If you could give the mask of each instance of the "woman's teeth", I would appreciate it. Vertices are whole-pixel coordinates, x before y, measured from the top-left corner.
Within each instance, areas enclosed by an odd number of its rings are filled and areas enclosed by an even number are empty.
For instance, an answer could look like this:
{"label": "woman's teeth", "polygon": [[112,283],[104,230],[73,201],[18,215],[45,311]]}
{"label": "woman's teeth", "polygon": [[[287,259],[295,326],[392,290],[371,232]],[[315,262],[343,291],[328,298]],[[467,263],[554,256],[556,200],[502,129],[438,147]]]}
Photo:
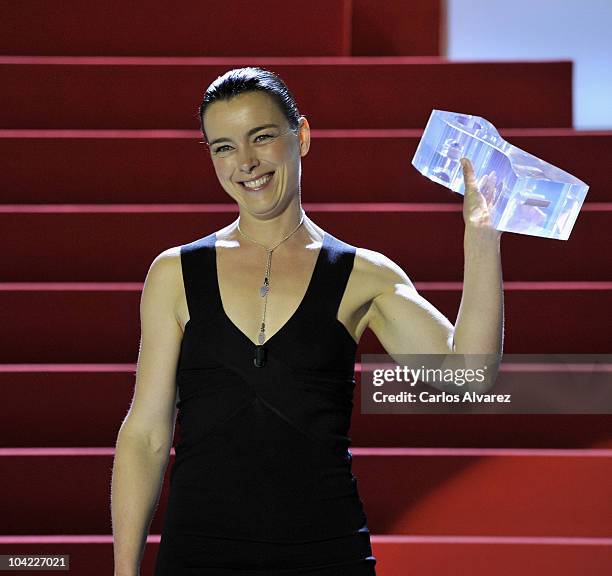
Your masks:
{"label": "woman's teeth", "polygon": [[272,174],[267,174],[256,180],[252,181],[245,181],[241,183],[246,187],[251,189],[255,189],[261,187],[265,184],[272,178]]}

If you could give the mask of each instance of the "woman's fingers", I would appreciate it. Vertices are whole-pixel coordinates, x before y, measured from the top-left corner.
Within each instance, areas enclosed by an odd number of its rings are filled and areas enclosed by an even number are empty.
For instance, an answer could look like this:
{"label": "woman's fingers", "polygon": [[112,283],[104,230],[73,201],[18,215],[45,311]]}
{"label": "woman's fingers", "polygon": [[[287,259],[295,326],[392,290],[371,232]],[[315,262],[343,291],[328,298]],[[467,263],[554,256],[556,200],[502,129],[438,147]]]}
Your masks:
{"label": "woman's fingers", "polygon": [[461,158],[461,165],[463,170],[465,187],[464,195],[463,212],[465,224],[471,227],[484,228],[495,231],[496,234],[501,235],[501,232],[496,231],[492,228],[490,213],[490,203],[492,203],[497,185],[497,175],[494,170],[489,173],[484,175],[477,181],[471,161],[467,158]]}
{"label": "woman's fingers", "polygon": [[483,174],[477,182],[471,161],[467,158],[461,158],[461,164],[463,169],[465,189],[465,193],[471,193],[476,190],[486,197],[490,197],[497,185],[497,176],[494,170],[489,173],[484,175]]}
{"label": "woman's fingers", "polygon": [[467,158],[462,158],[461,161],[464,177],[464,182],[466,190],[469,188],[472,188],[476,186],[476,181],[473,168],[471,161]]}
{"label": "woman's fingers", "polygon": [[488,176],[485,189],[482,190],[483,194],[488,201],[492,200],[494,196],[497,184],[497,176],[494,170]]}
{"label": "woman's fingers", "polygon": [[489,175],[483,175],[478,182],[478,184],[477,188],[481,193],[486,189],[488,189],[489,183],[489,179],[490,179]]}

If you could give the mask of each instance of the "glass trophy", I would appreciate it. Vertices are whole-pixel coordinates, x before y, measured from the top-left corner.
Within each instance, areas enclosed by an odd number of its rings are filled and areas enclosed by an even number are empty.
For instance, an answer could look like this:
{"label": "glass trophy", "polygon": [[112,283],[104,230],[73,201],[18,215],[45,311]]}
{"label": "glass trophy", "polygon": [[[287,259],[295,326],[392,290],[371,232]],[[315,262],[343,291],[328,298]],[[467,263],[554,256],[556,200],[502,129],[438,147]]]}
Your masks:
{"label": "glass trophy", "polygon": [[412,162],[416,169],[428,178],[460,194],[464,195],[464,178],[459,158],[466,157],[471,160],[477,180],[492,171],[496,172],[496,188],[486,195],[494,229],[567,241],[589,188],[585,183],[568,173],[506,142],[491,123],[481,117],[439,110],[433,110],[418,146]]}

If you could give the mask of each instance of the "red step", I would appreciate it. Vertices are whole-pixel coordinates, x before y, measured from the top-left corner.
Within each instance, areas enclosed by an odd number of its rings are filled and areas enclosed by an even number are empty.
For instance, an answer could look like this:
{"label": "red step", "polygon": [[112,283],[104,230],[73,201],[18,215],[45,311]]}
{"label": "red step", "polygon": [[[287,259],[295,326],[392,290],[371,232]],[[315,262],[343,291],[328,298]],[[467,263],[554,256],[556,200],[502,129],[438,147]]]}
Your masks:
{"label": "red step", "polygon": [[[0,334],[0,363],[49,363],[53,362],[118,363],[136,362],[140,337],[139,304],[142,287],[139,283],[128,284],[54,285],[45,286],[12,284],[0,284],[0,310],[4,310],[1,320],[3,330]],[[597,317],[612,305],[612,283],[591,286],[587,283],[576,290],[562,285],[543,291],[538,284],[522,283],[515,287],[507,284],[505,292],[505,336],[504,349],[507,354],[609,354],[609,336],[606,323],[596,324],[584,320]],[[429,290],[421,288],[417,282],[416,289],[454,323],[461,296],[460,287],[453,285],[449,288]],[[384,350],[373,332],[368,329],[363,333],[356,354],[382,354]]]}
{"label": "red step", "polygon": [[[148,1],[145,11],[141,5],[112,0],[99,4],[85,4],[77,0],[65,0],[59,8],[32,0],[23,0],[7,7],[0,22],[0,54],[11,55],[166,56],[241,56],[247,54],[262,56],[326,56],[357,55],[372,56],[395,55],[436,56],[444,53],[446,16],[444,2],[428,0],[406,2],[390,0],[382,4],[376,0],[316,0],[300,5],[298,19],[293,8],[282,0],[261,0],[254,11],[250,0],[232,0],[231,10],[226,4],[185,0],[178,5],[165,0]],[[231,41],[218,32],[232,30]]]}
{"label": "red step", "polygon": [[[17,282],[60,281],[143,281],[154,257],[165,249],[189,242],[225,227],[238,217],[236,204],[184,205],[44,205],[38,206],[0,205],[0,240],[5,256],[0,265],[0,279]],[[464,260],[463,247],[464,226],[460,199],[452,204],[316,204],[304,203],[304,209],[317,224],[340,239],[357,246],[380,252],[400,265],[413,281],[462,281]],[[509,233],[502,235],[501,244],[504,278],[508,281],[538,280],[549,281],[612,280],[607,259],[596,256],[608,252],[611,204],[584,205],[568,241],[563,241]]]}
{"label": "red step", "polygon": [[[198,107],[206,87],[218,76],[231,68],[249,65],[260,65],[272,69],[280,75],[294,94],[301,112],[307,116],[313,128],[424,128],[433,108],[482,115],[499,128],[520,127],[572,127],[572,61],[455,63],[435,58],[385,57],[257,58],[105,58],[0,56],[0,84],[4,87],[0,109],[0,128],[146,128],[199,129]],[[483,78],[486,78],[486,91],[495,98],[483,98]]]}
{"label": "red step", "polygon": [[412,0],[408,2],[400,0],[388,0],[384,2],[377,0],[352,0],[352,54],[368,56],[400,55],[431,56],[444,55],[446,51],[446,2],[439,0]]}
{"label": "red step", "polygon": [[[0,169],[4,184],[0,194],[1,203],[221,203],[231,201],[218,181],[206,148],[201,143],[201,135],[198,131],[58,130],[1,130],[0,135]],[[423,131],[419,130],[313,130],[310,152],[303,160],[302,189],[303,199],[309,202],[459,202],[461,198],[424,177],[410,164]],[[612,131],[575,131],[571,129],[502,130],[502,135],[510,142],[560,167],[585,181],[590,187],[585,202],[612,202],[612,188],[606,166],[608,150],[612,147]],[[372,166],[378,169],[356,170],[354,166]]]}
{"label": "red step", "polygon": [[[540,576],[550,574],[557,576],[601,576],[612,571],[612,538],[564,538],[546,537],[538,538],[503,536],[486,537],[375,535],[371,536],[373,554],[377,558],[376,576],[405,576],[410,573],[420,573],[438,576],[456,576],[461,573],[476,576],[490,575],[493,569],[496,576]],[[111,534],[98,535],[54,536],[0,536],[0,554],[69,554],[72,573],[92,576],[106,576],[113,571],[113,542]],[[159,545],[160,534],[152,534],[148,538],[141,566],[141,575],[152,574]]]}
{"label": "red step", "polygon": [[[609,480],[612,470],[612,451],[585,450],[571,451],[441,449],[379,449],[353,448],[353,470],[368,518],[368,525],[373,534],[435,535],[611,537],[612,533],[609,519],[612,515]],[[2,534],[105,534],[110,532],[108,497],[112,466],[113,448],[16,449],[0,449],[0,457],[4,471],[0,479],[1,492],[12,496],[3,503]],[[171,455],[159,506],[149,533],[159,533],[166,506],[169,472],[175,458]]]}
{"label": "red step", "polygon": [[0,28],[0,54],[10,55],[139,56],[335,56],[350,54],[351,0],[314,0],[300,5],[299,18],[284,0],[258,0],[256,10],[251,0],[234,0],[230,3],[192,0],[183,0],[179,3],[163,0],[149,1],[145,4],[112,0],[101,3],[76,0],[63,0],[60,5],[32,0],[21,0],[4,7]]}
{"label": "red step", "polygon": [[[10,407],[0,420],[0,437],[3,445],[12,447],[63,446],[96,447],[114,446],[119,428],[132,399],[136,363],[124,364],[0,364],[0,387],[5,405]],[[356,366],[353,416],[350,434],[354,445],[365,447],[397,446],[401,447],[562,448],[612,448],[612,419],[609,414],[508,414],[502,415],[474,414],[361,414],[360,395],[360,362]],[[88,410],[82,410],[84,396],[88,403]],[[35,406],[45,407],[34,411]]]}
{"label": "red step", "polygon": [[[610,536],[612,532],[608,518],[612,515],[609,480],[612,453],[593,451],[547,451],[461,450],[449,449],[362,449],[354,450],[353,472],[357,478],[368,513],[369,524],[376,533],[405,534],[517,535],[532,536]],[[588,486],[589,490],[579,491],[580,486]]]}
{"label": "red step", "polygon": [[377,559],[376,576],[405,576],[412,573],[440,576],[455,576],[459,575],[484,576],[492,574],[496,576],[541,576],[545,575],[566,576],[601,576],[612,571],[612,539],[549,538],[486,537],[424,536],[374,536],[372,538],[372,550]]}

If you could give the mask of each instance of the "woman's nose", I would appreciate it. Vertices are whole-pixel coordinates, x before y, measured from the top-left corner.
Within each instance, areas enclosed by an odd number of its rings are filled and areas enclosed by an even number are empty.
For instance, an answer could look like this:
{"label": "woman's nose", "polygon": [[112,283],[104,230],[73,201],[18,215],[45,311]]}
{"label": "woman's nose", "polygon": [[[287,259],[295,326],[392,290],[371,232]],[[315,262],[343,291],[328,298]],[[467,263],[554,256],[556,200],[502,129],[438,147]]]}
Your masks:
{"label": "woman's nose", "polygon": [[249,173],[257,166],[259,162],[256,157],[252,152],[251,147],[243,147],[239,154],[239,161],[240,169],[244,172]]}

